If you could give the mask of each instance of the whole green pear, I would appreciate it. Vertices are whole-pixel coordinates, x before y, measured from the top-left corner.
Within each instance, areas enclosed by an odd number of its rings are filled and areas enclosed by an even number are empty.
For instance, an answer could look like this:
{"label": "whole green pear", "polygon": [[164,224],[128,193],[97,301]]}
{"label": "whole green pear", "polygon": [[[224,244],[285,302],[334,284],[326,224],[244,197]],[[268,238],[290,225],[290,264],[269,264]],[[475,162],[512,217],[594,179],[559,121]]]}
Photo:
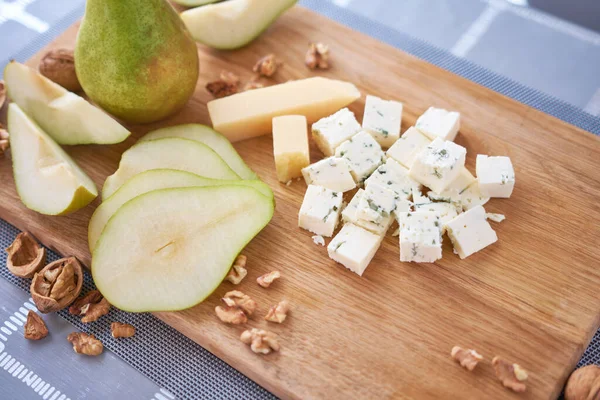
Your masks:
{"label": "whole green pear", "polygon": [[199,61],[196,45],[176,12],[166,0],[87,0],[85,15],[79,30],[75,52],[75,62],[77,75],[84,90],[91,100],[108,112],[126,121],[134,123],[148,123],[163,119],[182,108],[195,90],[199,71]]}

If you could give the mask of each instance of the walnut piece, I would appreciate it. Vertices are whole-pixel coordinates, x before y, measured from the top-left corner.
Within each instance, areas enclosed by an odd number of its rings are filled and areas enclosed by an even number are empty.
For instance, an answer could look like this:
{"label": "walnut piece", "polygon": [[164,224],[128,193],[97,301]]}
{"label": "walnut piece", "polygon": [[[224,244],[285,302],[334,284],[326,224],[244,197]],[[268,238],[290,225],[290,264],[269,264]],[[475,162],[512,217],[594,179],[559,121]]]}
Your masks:
{"label": "walnut piece", "polygon": [[247,295],[240,291],[235,290],[233,291],[227,292],[222,300],[228,307],[238,307],[242,310],[249,316],[253,314],[257,306],[256,302]]}
{"label": "walnut piece", "polygon": [[27,317],[26,323],[24,329],[24,338],[31,340],[39,340],[45,338],[49,333],[46,325],[44,321],[38,314],[31,310],[29,310]]}
{"label": "walnut piece", "polygon": [[221,98],[237,93],[239,90],[239,86],[240,80],[238,76],[230,72],[226,71],[222,71],[220,75],[220,79],[212,82],[207,83],[206,88],[208,92],[212,94],[216,98]]}
{"label": "walnut piece", "polygon": [[9,133],[5,130],[2,124],[0,124],[0,156],[3,156],[10,146],[10,142],[9,137],[10,137]]}
{"label": "walnut piece", "polygon": [[0,108],[1,110],[6,101],[6,89],[5,84],[3,80],[0,80]]}
{"label": "walnut piece", "polygon": [[280,278],[282,274],[278,271],[272,271],[257,278],[257,282],[261,287],[268,288],[275,280]]}
{"label": "walnut piece", "polygon": [[76,92],[83,90],[77,77],[75,69],[74,52],[68,49],[55,49],[47,53],[40,62],[39,69],[40,73],[49,79],[70,91]]}
{"label": "walnut piece", "polygon": [[276,59],[274,54],[268,54],[257,61],[253,68],[253,72],[257,73],[260,76],[270,77],[274,75],[278,68],[279,64]]}
{"label": "walnut piece", "polygon": [[91,356],[95,356],[100,355],[103,351],[103,345],[93,334],[89,334],[81,332],[73,332],[67,336],[67,340],[73,345],[73,350],[77,353],[86,355]]}
{"label": "walnut piece", "polygon": [[75,257],[70,257],[61,259],[49,264],[40,271],[35,274],[30,287],[31,295],[39,311],[45,313],[58,311],[66,307],[70,304],[77,298],[81,291],[83,280],[83,271],[81,265]]}
{"label": "walnut piece", "polygon": [[265,85],[257,81],[252,80],[252,81],[247,82],[243,90],[245,91],[257,89],[265,87],[263,86]]}
{"label": "walnut piece", "polygon": [[218,306],[215,308],[215,312],[218,318],[223,322],[231,324],[243,324],[247,322],[247,317],[243,310],[238,307],[232,307],[228,306],[224,307]]}
{"label": "walnut piece", "polygon": [[229,84],[236,85],[236,86],[240,84],[240,80],[239,76],[232,72],[228,71],[222,71],[220,74],[220,80],[221,80]]}
{"label": "walnut piece", "polygon": [[101,317],[109,313],[111,305],[104,297],[99,302],[95,303],[89,303],[82,306],[80,310],[80,315],[84,315],[80,322],[87,323],[93,322],[97,320]]}
{"label": "walnut piece", "polygon": [[330,67],[329,60],[329,48],[326,44],[320,43],[310,43],[309,48],[306,54],[305,59],[305,65],[310,69],[327,69]]}
{"label": "walnut piece", "polygon": [[565,400],[600,400],[600,366],[594,365],[588,365],[575,370],[571,375],[566,385],[564,396]]}
{"label": "walnut piece", "polygon": [[516,392],[523,392],[526,390],[526,386],[523,382],[527,380],[528,376],[527,371],[522,368],[517,364],[510,363],[507,361],[496,356],[492,359],[492,364],[494,367],[496,376],[497,376],[504,386]]}
{"label": "walnut piece", "polygon": [[7,267],[11,273],[19,277],[26,278],[30,278],[34,276],[36,272],[43,268],[46,262],[46,250],[36,242],[36,240],[27,232],[20,232],[14,241],[6,250],[8,254],[7,261]]}
{"label": "walnut piece", "polygon": [[111,323],[111,333],[114,338],[128,338],[134,336],[135,332],[135,328],[132,325],[118,322],[115,322]]}
{"label": "walnut piece", "polygon": [[247,275],[247,271],[245,268],[247,257],[244,255],[238,255],[234,262],[231,269],[226,278],[226,280],[234,284],[234,285],[238,285]]}
{"label": "walnut piece", "polygon": [[91,290],[71,304],[68,311],[72,315],[77,315],[77,316],[81,315],[82,307],[88,304],[93,303],[97,303],[101,301],[103,297],[101,293],[97,290]]}
{"label": "walnut piece", "polygon": [[458,346],[454,346],[451,351],[451,355],[454,360],[458,362],[463,367],[470,371],[472,371],[483,358],[479,353],[472,349],[466,350]]}
{"label": "walnut piece", "polygon": [[250,330],[246,330],[241,334],[240,339],[243,343],[250,345],[251,349],[254,353],[268,354],[272,351],[280,351],[280,346],[278,342],[277,337],[274,333],[267,331],[253,328]]}
{"label": "walnut piece", "polygon": [[282,323],[284,322],[287,316],[289,309],[289,304],[286,300],[279,302],[276,306],[272,306],[269,310],[267,314],[264,319],[271,322]]}

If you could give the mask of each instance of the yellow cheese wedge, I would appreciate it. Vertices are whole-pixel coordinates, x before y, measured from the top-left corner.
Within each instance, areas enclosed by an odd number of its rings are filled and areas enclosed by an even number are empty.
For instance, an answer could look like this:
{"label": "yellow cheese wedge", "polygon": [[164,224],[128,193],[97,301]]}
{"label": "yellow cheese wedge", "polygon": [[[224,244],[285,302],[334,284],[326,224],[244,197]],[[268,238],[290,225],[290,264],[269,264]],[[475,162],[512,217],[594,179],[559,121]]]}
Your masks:
{"label": "yellow cheese wedge", "polygon": [[358,99],[361,95],[357,88],[351,83],[319,77],[315,77],[307,79],[292,81],[277,85],[248,91],[208,102],[208,109],[214,128],[233,142],[271,133],[272,129],[272,119],[277,116],[290,115],[305,115],[309,124],[330,115]]}
{"label": "yellow cheese wedge", "polygon": [[307,128],[307,121],[304,116],[296,115],[273,117],[273,145],[277,176],[279,181],[285,183],[294,178],[302,177],[302,169],[306,167],[310,164],[309,148]]}

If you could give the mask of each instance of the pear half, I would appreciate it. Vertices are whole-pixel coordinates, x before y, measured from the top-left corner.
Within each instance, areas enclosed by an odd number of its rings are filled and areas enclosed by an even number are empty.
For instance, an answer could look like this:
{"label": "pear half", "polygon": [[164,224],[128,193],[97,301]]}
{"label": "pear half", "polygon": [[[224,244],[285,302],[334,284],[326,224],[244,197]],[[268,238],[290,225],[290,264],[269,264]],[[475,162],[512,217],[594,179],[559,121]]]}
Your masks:
{"label": "pear half", "polygon": [[108,222],[93,253],[92,264],[92,273],[94,281],[100,291],[112,305],[129,312],[168,311],[186,309],[199,303],[212,293],[224,279],[236,257],[246,244],[266,226],[273,216],[274,206],[271,200],[253,188],[241,186],[215,186],[156,190],[137,197],[123,205]]}
{"label": "pear half", "polygon": [[57,144],[33,121],[29,118],[17,104],[11,103],[8,110],[8,124],[13,164],[13,170],[17,191],[23,203],[29,208],[43,214],[52,215],[63,215],[77,210],[89,204],[98,194],[95,184]]}
{"label": "pear half", "polygon": [[219,49],[236,49],[244,46],[256,38],[264,31],[284,12],[295,4],[298,0],[230,0],[228,1],[187,10],[181,13],[181,17],[194,39],[208,46]]}
{"label": "pear half", "polygon": [[134,145],[123,154],[117,171],[106,179],[102,192],[103,199],[107,199],[127,181],[137,174],[151,169],[169,169],[182,170],[213,179],[236,180],[241,178],[209,147],[196,141],[178,138],[166,138],[141,142]]}
{"label": "pear half", "polygon": [[185,124],[171,127],[162,128],[151,132],[142,137],[139,141],[152,140],[171,137],[172,138],[181,138],[198,141],[210,147],[230,166],[233,171],[243,179],[257,179],[257,175],[248,167],[236,151],[228,139],[208,126],[199,124]]}
{"label": "pear half", "polygon": [[231,185],[238,185],[252,187],[267,197],[273,199],[273,194],[270,188],[263,182],[256,180],[240,180],[236,181],[226,180],[218,180],[207,178],[184,171],[165,169],[157,169],[143,172],[135,176],[128,181],[118,190],[101,204],[95,211],[90,220],[88,228],[88,242],[91,253],[107,222],[118,209],[124,204],[130,200],[138,196],[151,191],[160,189],[184,187],[197,187]]}
{"label": "pear half", "polygon": [[25,65],[12,61],[5,67],[4,78],[9,97],[22,108],[24,112],[31,116],[41,128],[59,144],[67,145],[88,144],[112,144],[121,142],[129,136],[130,132],[107,114],[81,97],[68,91]]}

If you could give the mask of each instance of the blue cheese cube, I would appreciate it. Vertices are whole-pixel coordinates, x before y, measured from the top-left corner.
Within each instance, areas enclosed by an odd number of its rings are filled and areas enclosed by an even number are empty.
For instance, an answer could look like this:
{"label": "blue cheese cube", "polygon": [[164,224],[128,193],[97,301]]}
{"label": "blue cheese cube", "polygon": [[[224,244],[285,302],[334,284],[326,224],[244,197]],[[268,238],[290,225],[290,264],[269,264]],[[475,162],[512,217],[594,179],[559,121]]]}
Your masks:
{"label": "blue cheese cube", "polygon": [[349,139],[360,131],[361,127],[354,115],[349,109],[344,108],[332,115],[318,121],[312,125],[312,135],[319,149],[327,156],[331,156],[335,153],[335,149],[343,142]]}
{"label": "blue cheese cube", "polygon": [[416,157],[425,147],[431,143],[431,140],[424,135],[415,128],[411,127],[389,148],[386,154],[388,157],[393,159],[407,168],[411,167]]}
{"label": "blue cheese cube", "polygon": [[349,165],[345,159],[333,157],[329,157],[308,166],[301,170],[307,185],[316,185],[325,187],[334,191],[345,192],[354,189],[356,185],[352,176]]}
{"label": "blue cheese cube", "polygon": [[453,244],[455,250],[462,260],[471,255],[496,242],[498,237],[487,221],[485,209],[481,206],[476,206],[455,218],[447,223],[447,232]]}
{"label": "blue cheese cube", "polygon": [[460,114],[457,112],[450,112],[446,110],[433,107],[430,107],[424,114],[419,117],[415,125],[417,129],[432,140],[439,138],[453,142],[460,128]]}
{"label": "blue cheese cube", "polygon": [[485,155],[477,155],[476,162],[476,172],[480,190],[483,196],[489,197],[508,198],[511,196],[515,183],[515,173],[511,161],[509,157],[492,157]]}
{"label": "blue cheese cube", "polygon": [[487,203],[491,199],[483,195],[480,190],[478,181],[476,181],[460,194],[460,199],[459,204],[464,210],[468,210],[473,208],[477,206],[481,206]]}
{"label": "blue cheese cube", "polygon": [[305,229],[318,235],[331,237],[339,221],[339,216],[342,208],[343,194],[340,192],[336,192],[321,186],[309,185],[304,198],[299,214],[298,223],[299,227]]}
{"label": "blue cheese cube", "polygon": [[438,216],[441,226],[441,232],[443,235],[446,231],[445,224],[456,217],[458,214],[457,208],[454,204],[446,202],[431,202],[433,203],[415,205],[415,211],[422,211],[431,212]]}
{"label": "blue cheese cube", "polygon": [[441,224],[440,220],[437,214],[433,212],[421,211],[409,212],[398,213],[400,252],[400,260],[404,262],[411,262],[430,263],[442,258],[442,247]]}
{"label": "blue cheese cube", "polygon": [[369,133],[363,131],[357,134],[348,140],[339,145],[336,150],[336,157],[342,158],[347,161],[354,179],[358,184],[362,184],[377,167],[383,163],[384,159],[384,154],[380,146]]}
{"label": "blue cheese cube", "polygon": [[366,181],[365,183],[367,187],[372,184],[376,184],[394,192],[402,198],[407,199],[409,198],[414,189],[420,186],[416,181],[409,177],[408,170],[397,162],[391,159],[387,159],[385,163],[377,168]]}
{"label": "blue cheese cube", "polygon": [[357,274],[361,276],[371,261],[382,242],[383,236],[377,235],[353,224],[347,223],[342,228],[338,234],[331,241],[327,248],[329,257]]}
{"label": "blue cheese cube", "polygon": [[431,199],[428,197],[422,194],[422,190],[421,185],[417,185],[412,191],[412,201],[415,205],[422,204],[426,204],[431,203]]}
{"label": "blue cheese cube", "polygon": [[[393,218],[392,214],[383,216],[379,214],[377,214],[375,219],[370,219],[371,214],[370,211],[366,213],[359,213],[359,208],[367,205],[361,202],[365,192],[363,189],[359,189],[346,208],[342,211],[342,220],[347,223],[351,223],[378,235],[384,235],[387,231],[393,222]],[[395,210],[409,211],[411,203],[406,200],[399,199],[397,200]]]}
{"label": "blue cheese cube", "polygon": [[409,176],[418,182],[428,187],[433,191],[437,193],[441,193],[457,178],[464,166],[465,162],[466,152],[465,148],[452,142],[437,138],[417,155],[412,166],[409,171]]}
{"label": "blue cheese cube", "polygon": [[384,100],[375,96],[367,94],[363,119],[363,129],[373,136],[376,141],[383,147],[388,148],[398,139],[400,135],[403,106],[400,102],[388,100]]}
{"label": "blue cheese cube", "polygon": [[437,201],[450,202],[459,205],[461,200],[461,194],[471,185],[477,180],[465,167],[463,167],[457,178],[442,192],[438,193],[431,191],[430,190],[427,194],[430,199]]}
{"label": "blue cheese cube", "polygon": [[[375,184],[369,184],[365,190],[359,202],[357,214],[357,218],[372,222],[376,224],[384,223],[387,219],[392,217],[392,213],[395,211],[399,197],[398,195],[382,186]],[[390,219],[386,230],[392,222]]]}

